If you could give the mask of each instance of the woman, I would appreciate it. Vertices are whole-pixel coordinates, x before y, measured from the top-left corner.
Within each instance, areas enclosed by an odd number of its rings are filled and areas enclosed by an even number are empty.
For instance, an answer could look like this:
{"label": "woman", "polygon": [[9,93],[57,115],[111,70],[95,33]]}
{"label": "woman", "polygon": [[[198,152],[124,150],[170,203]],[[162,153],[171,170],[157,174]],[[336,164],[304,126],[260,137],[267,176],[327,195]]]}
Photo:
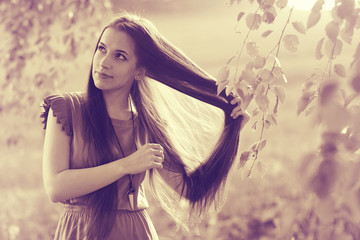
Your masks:
{"label": "woman", "polygon": [[[176,218],[180,212],[171,203],[179,203],[179,195],[190,204],[190,212],[203,213],[213,204],[235,158],[238,144],[239,132],[242,125],[243,116],[238,99],[224,94],[217,95],[215,81],[160,35],[149,21],[132,15],[124,15],[105,27],[98,41],[92,62],[88,85],[86,93],[76,93],[48,96],[44,101],[44,111],[42,115],[46,129],[43,160],[43,176],[46,191],[52,201],[64,203],[65,211],[60,220],[55,235],[55,239],[158,239],[153,225],[145,210],[148,206],[142,184],[147,170],[155,178],[151,181],[162,206]],[[150,89],[151,78],[194,98],[222,109],[225,114],[225,123],[220,138],[209,155],[191,171],[185,163],[189,157],[182,156],[181,148],[176,147],[168,129],[169,124],[159,112]],[[159,181],[155,183],[156,179],[166,183],[163,189]],[[177,116],[180,122],[183,116]],[[192,133],[198,129],[189,129]],[[165,194],[174,191],[170,196]],[[166,186],[171,186],[167,191]]]}

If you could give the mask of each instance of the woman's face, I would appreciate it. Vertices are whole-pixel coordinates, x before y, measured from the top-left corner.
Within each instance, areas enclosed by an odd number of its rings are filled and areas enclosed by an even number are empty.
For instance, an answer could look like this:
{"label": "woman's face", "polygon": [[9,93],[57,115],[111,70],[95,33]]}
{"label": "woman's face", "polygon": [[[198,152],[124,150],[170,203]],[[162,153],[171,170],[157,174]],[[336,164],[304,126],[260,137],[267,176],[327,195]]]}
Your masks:
{"label": "woman's face", "polygon": [[104,32],[100,40],[93,58],[92,74],[94,81],[96,87],[104,91],[122,91],[129,92],[136,75],[138,75],[140,70],[137,66],[137,57],[135,54],[135,46],[131,37],[124,32],[109,28],[104,31]]}

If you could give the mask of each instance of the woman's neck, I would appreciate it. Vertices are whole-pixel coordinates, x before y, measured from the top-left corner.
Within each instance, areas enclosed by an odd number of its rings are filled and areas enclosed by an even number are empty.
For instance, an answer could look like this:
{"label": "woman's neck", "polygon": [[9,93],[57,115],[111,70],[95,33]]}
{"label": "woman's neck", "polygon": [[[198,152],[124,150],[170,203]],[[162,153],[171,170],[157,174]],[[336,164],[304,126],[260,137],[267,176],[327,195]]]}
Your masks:
{"label": "woman's neck", "polygon": [[107,110],[110,117],[111,118],[119,119],[123,120],[127,120],[131,118],[131,110],[129,104],[129,93],[123,93],[115,92],[103,91],[103,94]]}

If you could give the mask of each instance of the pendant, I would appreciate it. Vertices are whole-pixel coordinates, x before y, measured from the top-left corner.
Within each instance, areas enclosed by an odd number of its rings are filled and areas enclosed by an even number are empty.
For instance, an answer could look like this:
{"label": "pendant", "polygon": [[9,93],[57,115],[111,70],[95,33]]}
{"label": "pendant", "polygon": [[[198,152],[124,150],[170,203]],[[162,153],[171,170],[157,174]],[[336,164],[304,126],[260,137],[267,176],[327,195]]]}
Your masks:
{"label": "pendant", "polygon": [[134,189],[131,187],[128,192],[127,195],[128,193],[129,202],[132,210],[133,208],[134,210],[134,197],[135,189]]}

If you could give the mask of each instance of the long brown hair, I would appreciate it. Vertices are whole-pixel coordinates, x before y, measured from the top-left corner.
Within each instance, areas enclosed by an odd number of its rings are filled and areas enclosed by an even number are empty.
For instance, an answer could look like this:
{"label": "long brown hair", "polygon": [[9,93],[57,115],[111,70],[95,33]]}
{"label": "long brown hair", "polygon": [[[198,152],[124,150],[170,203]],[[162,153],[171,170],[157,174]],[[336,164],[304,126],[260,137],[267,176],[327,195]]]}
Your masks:
{"label": "long brown hair", "polygon": [[[179,50],[169,43],[155,28],[149,21],[134,15],[126,14],[112,22],[104,29],[111,28],[127,33],[135,43],[135,50],[138,60],[138,65],[146,68],[146,76],[194,98],[217,107],[224,111],[224,127],[220,137],[211,154],[193,171],[189,173],[186,171],[187,167],[169,139],[166,129],[166,123],[151,100],[151,93],[147,90],[148,86],[146,80],[134,82],[130,93],[139,116],[139,128],[146,130],[149,142],[158,143],[163,146],[165,156],[164,169],[181,174],[183,180],[179,182],[182,190],[182,196],[189,200],[193,208],[203,211],[215,200],[216,194],[226,179],[237,153],[239,135],[242,117],[233,120],[230,116],[233,107],[230,103],[232,96],[226,96],[224,92],[217,95],[217,89],[215,80],[196,65]],[[87,99],[84,109],[84,130],[89,140],[93,142],[98,156],[95,162],[88,162],[89,166],[105,164],[115,159],[112,149],[115,136],[111,130],[111,121],[106,110],[104,99],[101,90],[96,88],[90,71],[87,93]],[[90,214],[90,226],[102,226],[101,228],[95,227],[90,227],[87,235],[105,238],[113,225],[117,200],[117,193],[116,182],[91,194],[89,198]]]}

